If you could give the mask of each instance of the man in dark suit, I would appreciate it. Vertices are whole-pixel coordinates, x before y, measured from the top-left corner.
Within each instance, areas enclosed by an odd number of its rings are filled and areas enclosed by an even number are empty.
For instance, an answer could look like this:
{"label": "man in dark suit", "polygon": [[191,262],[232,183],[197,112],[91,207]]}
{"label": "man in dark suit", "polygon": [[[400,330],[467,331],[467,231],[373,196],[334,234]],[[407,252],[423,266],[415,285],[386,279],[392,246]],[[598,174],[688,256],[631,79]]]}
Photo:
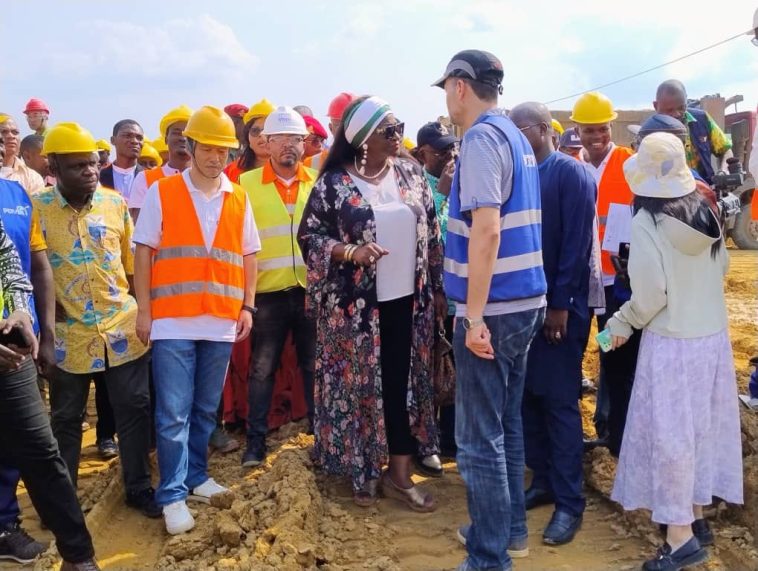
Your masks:
{"label": "man in dark suit", "polygon": [[100,183],[104,186],[116,190],[128,201],[132,183],[137,173],[143,170],[137,163],[144,141],[143,129],[136,121],[129,119],[124,119],[114,125],[111,141],[116,151],[116,158],[112,164],[102,169],[100,173]]}

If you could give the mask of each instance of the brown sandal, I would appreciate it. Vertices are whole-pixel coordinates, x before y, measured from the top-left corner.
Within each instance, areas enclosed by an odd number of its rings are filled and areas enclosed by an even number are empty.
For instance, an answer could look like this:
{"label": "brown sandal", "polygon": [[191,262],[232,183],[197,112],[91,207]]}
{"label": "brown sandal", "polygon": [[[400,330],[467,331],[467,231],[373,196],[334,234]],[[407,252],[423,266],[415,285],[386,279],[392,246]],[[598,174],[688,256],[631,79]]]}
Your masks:
{"label": "brown sandal", "polygon": [[377,503],[377,497],[378,479],[367,480],[364,487],[354,492],[353,497],[354,503],[360,507],[365,507],[363,508],[371,507]]}
{"label": "brown sandal", "polygon": [[437,507],[432,495],[424,491],[415,485],[407,489],[397,486],[386,471],[381,478],[382,490],[384,496],[403,502],[414,511],[422,513],[427,513],[435,511]]}

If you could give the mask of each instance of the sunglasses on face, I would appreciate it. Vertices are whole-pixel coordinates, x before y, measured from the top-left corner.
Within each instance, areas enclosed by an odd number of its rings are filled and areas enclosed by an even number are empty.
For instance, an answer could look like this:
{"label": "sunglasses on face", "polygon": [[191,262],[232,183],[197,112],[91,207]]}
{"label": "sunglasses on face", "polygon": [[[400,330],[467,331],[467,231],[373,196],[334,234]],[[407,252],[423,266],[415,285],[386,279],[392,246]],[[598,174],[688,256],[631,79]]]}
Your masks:
{"label": "sunglasses on face", "polygon": [[446,148],[439,151],[433,151],[432,154],[438,158],[442,158],[456,155],[458,152],[458,144],[453,144]]}
{"label": "sunglasses on face", "polygon": [[253,137],[257,137],[261,135],[263,128],[261,127],[252,127],[249,131],[249,135]]}
{"label": "sunglasses on face", "polygon": [[403,137],[405,127],[404,123],[400,122],[382,128],[376,129],[376,133],[383,135],[385,139],[391,139],[397,136],[401,138]]}
{"label": "sunglasses on face", "polygon": [[269,141],[278,144],[293,146],[303,143],[305,137],[298,135],[273,135],[269,137]]}

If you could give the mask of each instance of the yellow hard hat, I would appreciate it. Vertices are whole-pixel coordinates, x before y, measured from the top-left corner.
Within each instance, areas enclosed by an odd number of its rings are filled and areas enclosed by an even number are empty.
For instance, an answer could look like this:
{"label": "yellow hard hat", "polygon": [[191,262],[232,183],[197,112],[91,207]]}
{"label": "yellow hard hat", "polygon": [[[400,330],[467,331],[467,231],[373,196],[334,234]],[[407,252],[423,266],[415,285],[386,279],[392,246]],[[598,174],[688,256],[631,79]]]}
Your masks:
{"label": "yellow hard hat", "polygon": [[235,149],[239,147],[239,143],[236,137],[236,130],[233,121],[222,109],[212,106],[204,106],[191,115],[183,134],[186,138],[190,138],[199,143],[204,144]]}
{"label": "yellow hard hat", "polygon": [[5,114],[0,114],[0,124],[2,124],[13,118],[9,115]]}
{"label": "yellow hard hat", "polygon": [[553,130],[557,132],[560,136],[564,133],[564,129],[561,123],[557,120],[553,118],[551,123]]}
{"label": "yellow hard hat", "polygon": [[159,153],[168,152],[168,146],[166,143],[164,138],[158,137],[148,143]]}
{"label": "yellow hard hat", "polygon": [[193,113],[192,109],[185,105],[182,105],[171,110],[161,119],[159,127],[160,134],[165,140],[169,127],[173,124],[179,122],[187,122]]}
{"label": "yellow hard hat", "polygon": [[403,146],[409,151],[413,150],[416,146],[416,145],[410,138],[406,137],[404,137],[402,143],[403,141]]}
{"label": "yellow hard hat", "polygon": [[107,151],[109,154],[111,151],[111,146],[108,141],[104,139],[96,140],[96,144],[98,151]]}
{"label": "yellow hard hat", "polygon": [[260,117],[266,117],[276,109],[275,105],[265,98],[252,105],[243,118],[244,125],[245,124],[254,119]]}
{"label": "yellow hard hat", "polygon": [[610,99],[604,95],[598,92],[589,92],[582,95],[575,103],[570,120],[579,124],[601,124],[610,122],[616,119],[618,115],[614,110],[613,105]]}
{"label": "yellow hard hat", "polygon": [[145,142],[143,145],[140,155],[140,158],[148,158],[152,159],[156,161],[158,166],[162,166],[163,161],[159,153],[151,143]]}
{"label": "yellow hard hat", "polygon": [[45,135],[43,144],[42,155],[57,154],[90,153],[99,151],[95,140],[91,133],[78,124],[71,122],[64,122],[54,125]]}

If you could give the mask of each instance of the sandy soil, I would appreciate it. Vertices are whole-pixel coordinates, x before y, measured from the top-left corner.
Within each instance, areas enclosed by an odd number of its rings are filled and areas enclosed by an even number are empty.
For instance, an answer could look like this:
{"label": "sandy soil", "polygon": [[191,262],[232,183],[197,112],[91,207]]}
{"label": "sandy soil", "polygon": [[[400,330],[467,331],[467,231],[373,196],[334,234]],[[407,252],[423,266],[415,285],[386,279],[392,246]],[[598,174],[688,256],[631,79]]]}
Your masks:
{"label": "sandy soil", "polygon": [[[82,480],[84,506],[89,509],[88,520],[104,570],[279,570],[320,569],[330,571],[353,569],[384,570],[452,570],[464,558],[464,551],[455,538],[455,529],[466,520],[465,489],[453,463],[447,464],[443,479],[423,481],[436,494],[440,508],[435,514],[414,514],[393,500],[383,499],[372,509],[361,509],[352,504],[349,485],[314,472],[308,454],[313,439],[302,433],[302,424],[292,424],[269,436],[269,444],[275,450],[263,467],[248,473],[239,468],[239,454],[211,457],[211,475],[233,491],[211,506],[192,504],[198,526],[190,533],[173,539],[166,535],[160,520],[148,520],[124,506],[119,470],[95,459],[92,448],[85,448],[85,472],[98,474]],[[530,557],[514,561],[514,568],[526,571],[546,570],[589,571],[637,569],[644,558],[649,556],[661,539],[643,512],[622,513],[607,498],[616,464],[606,451],[598,450],[588,455],[586,464],[588,504],[583,527],[573,544],[552,549],[541,544],[541,532],[550,516],[549,506],[529,512]],[[710,512],[717,534],[717,545],[705,569],[758,570],[758,554],[753,547],[758,525],[758,417],[743,408],[742,415],[745,450],[746,509],[715,505]],[[749,373],[747,359],[758,351],[757,300],[758,254],[732,251],[732,267],[727,281],[731,331],[740,388],[745,388]],[[50,539],[49,533],[40,531],[35,515],[22,492],[26,527],[37,537]],[[590,346],[585,363],[585,375],[593,379],[597,373],[597,349]],[[591,415],[595,407],[591,396],[582,402],[586,432],[592,436]],[[44,570],[53,568],[53,557],[45,557],[34,568]]]}

